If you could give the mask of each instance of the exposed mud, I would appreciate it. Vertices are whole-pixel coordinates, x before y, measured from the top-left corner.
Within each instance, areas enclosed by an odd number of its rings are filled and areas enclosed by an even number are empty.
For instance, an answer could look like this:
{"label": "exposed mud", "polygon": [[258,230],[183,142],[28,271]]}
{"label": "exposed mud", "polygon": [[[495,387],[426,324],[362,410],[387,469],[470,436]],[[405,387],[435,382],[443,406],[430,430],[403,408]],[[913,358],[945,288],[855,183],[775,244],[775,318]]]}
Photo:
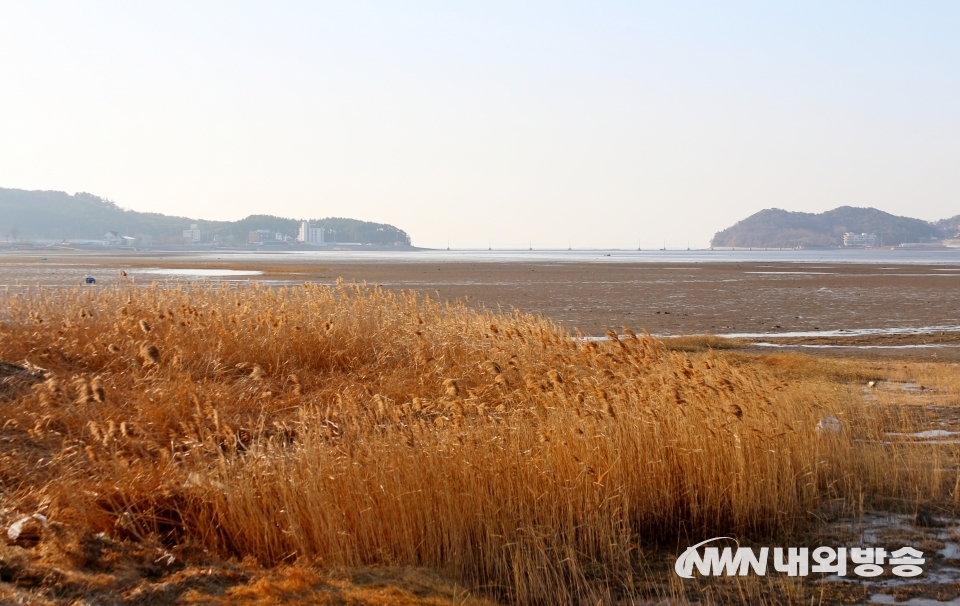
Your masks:
{"label": "exposed mud", "polygon": [[[463,262],[444,262],[428,256],[424,262],[397,262],[341,260],[334,256],[312,261],[296,256],[262,256],[220,253],[133,253],[123,256],[111,253],[19,252],[0,256],[0,287],[15,292],[43,286],[80,286],[87,275],[97,279],[97,288],[124,280],[146,282],[188,279],[157,270],[258,271],[263,275],[210,276],[232,286],[253,279],[277,283],[333,282],[338,276],[350,281],[377,283],[389,288],[420,290],[447,299],[469,297],[474,304],[542,313],[566,326],[601,336],[606,328],[625,326],[661,335],[694,334],[748,334],[767,341],[779,334],[791,344],[830,344],[861,345],[871,344],[908,345],[960,342],[960,265],[915,265],[891,267],[873,264],[737,263],[673,263]],[[128,277],[119,276],[119,270],[128,270]]]}

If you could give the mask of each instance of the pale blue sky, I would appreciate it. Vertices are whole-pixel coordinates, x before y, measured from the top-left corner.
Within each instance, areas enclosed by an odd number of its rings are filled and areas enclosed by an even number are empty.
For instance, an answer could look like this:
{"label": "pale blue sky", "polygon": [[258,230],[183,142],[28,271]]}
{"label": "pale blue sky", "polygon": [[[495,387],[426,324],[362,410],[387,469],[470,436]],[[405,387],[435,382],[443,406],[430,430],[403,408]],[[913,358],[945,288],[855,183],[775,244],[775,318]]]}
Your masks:
{"label": "pale blue sky", "polygon": [[848,203],[931,220],[960,213],[960,7],[957,3],[770,3],[691,2],[633,3],[208,3],[0,2],[0,187],[86,191],[107,197],[128,208],[229,220],[259,212],[295,217],[345,216],[392,223],[407,230],[421,246],[469,246],[602,247],[705,246],[714,232],[764,207],[817,212]]}

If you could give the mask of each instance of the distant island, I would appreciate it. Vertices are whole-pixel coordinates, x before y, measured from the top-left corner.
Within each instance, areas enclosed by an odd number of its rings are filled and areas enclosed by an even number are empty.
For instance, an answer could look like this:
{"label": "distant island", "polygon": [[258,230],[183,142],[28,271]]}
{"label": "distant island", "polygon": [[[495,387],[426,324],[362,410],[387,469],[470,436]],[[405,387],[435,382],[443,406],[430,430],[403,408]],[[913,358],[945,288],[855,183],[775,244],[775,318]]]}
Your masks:
{"label": "distant island", "polygon": [[68,194],[56,191],[34,191],[0,188],[0,242],[53,242],[96,243],[109,245],[166,246],[207,245],[238,246],[317,245],[367,245],[411,247],[411,238],[405,231],[391,225],[336,217],[300,220],[267,215],[252,215],[237,221],[211,221],[122,209],[112,201],[87,193]]}
{"label": "distant island", "polygon": [[935,245],[945,238],[954,238],[960,228],[960,215],[934,223],[912,218],[897,216],[872,208],[860,208],[844,206],[819,214],[787,211],[775,208],[762,210],[728,228],[716,233],[711,242],[711,247],[726,248],[786,248],[839,247],[845,245],[845,234],[847,234],[847,244],[860,246]]}

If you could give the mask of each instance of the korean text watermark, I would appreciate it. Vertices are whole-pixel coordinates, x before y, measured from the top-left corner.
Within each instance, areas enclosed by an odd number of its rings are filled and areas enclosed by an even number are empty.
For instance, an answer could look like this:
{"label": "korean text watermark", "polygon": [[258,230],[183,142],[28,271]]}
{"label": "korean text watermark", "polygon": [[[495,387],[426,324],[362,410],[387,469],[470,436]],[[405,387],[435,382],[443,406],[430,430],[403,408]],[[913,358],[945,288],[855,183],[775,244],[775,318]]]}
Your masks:
{"label": "korean text watermark", "polygon": [[922,574],[923,552],[907,546],[888,553],[885,548],[872,547],[854,548],[837,547],[797,548],[776,548],[762,547],[755,549],[747,547],[703,547],[713,542],[727,539],[735,541],[729,537],[715,537],[688,548],[680,555],[675,564],[675,573],[682,578],[693,578],[694,569],[702,576],[745,576],[751,574],[764,577],[770,569],[794,577],[803,577],[811,573],[829,573],[847,577],[848,571],[857,576],[870,578],[882,575],[885,570],[884,566],[889,566],[892,574],[899,577],[914,577]]}

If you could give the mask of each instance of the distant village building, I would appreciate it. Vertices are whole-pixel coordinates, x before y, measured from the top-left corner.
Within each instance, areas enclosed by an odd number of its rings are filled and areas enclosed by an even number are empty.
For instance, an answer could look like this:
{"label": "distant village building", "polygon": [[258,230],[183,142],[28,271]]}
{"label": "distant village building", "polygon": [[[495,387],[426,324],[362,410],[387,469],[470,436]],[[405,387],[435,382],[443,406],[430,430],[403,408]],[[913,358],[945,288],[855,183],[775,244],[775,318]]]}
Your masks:
{"label": "distant village building", "polygon": [[872,234],[862,233],[858,234],[851,232],[846,232],[843,237],[843,244],[847,247],[875,247],[879,245],[879,238],[877,234]]}
{"label": "distant village building", "polygon": [[258,229],[260,230],[250,231],[248,237],[248,244],[261,244],[269,242],[275,242],[282,239],[282,234],[266,229]]}
{"label": "distant village building", "polygon": [[133,237],[120,235],[120,233],[115,231],[108,231],[103,237],[101,241],[104,246],[134,246],[142,243],[142,236]]}
{"label": "distant village building", "polygon": [[201,231],[198,226],[198,224],[191,224],[190,229],[183,231],[183,236],[187,241],[189,243],[201,243]]}
{"label": "distant village building", "polygon": [[312,227],[309,222],[305,221],[301,223],[298,234],[297,241],[309,245],[318,245],[324,243],[324,229],[321,227]]}

